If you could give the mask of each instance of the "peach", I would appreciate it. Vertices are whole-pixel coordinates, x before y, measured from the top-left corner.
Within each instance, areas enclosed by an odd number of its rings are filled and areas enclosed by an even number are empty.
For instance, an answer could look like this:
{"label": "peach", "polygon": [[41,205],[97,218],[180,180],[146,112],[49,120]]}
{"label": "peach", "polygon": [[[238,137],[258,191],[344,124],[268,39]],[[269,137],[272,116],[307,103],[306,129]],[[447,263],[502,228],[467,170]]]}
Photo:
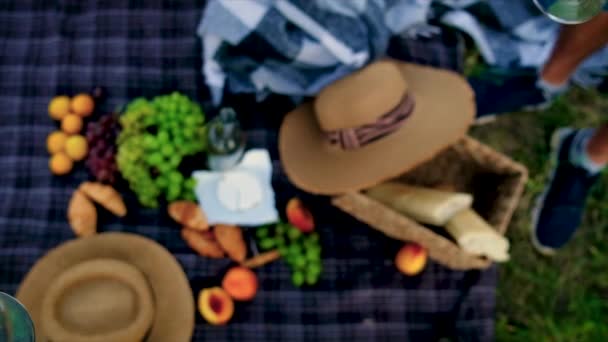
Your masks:
{"label": "peach", "polygon": [[225,324],[230,320],[234,313],[234,303],[231,297],[220,287],[214,287],[201,290],[198,299],[198,308],[200,313],[206,321],[213,325],[221,325]]}
{"label": "peach", "polygon": [[70,103],[70,108],[72,112],[82,117],[86,117],[92,114],[95,104],[93,98],[88,94],[82,93],[73,97]]}
{"label": "peach", "polygon": [[289,223],[296,227],[304,233],[308,233],[314,231],[314,219],[311,213],[304,205],[300,199],[296,198],[292,198],[287,204],[286,213]]}
{"label": "peach", "polygon": [[223,278],[222,285],[223,289],[235,300],[240,301],[248,301],[254,298],[257,292],[258,286],[258,282],[256,274],[248,268],[239,266],[230,269]]}
{"label": "peach", "polygon": [[75,114],[70,113],[65,116],[61,121],[61,128],[65,133],[70,134],[74,134],[78,133],[82,130],[83,124],[82,118]]}
{"label": "peach", "polygon": [[47,149],[50,154],[53,154],[61,152],[64,150],[67,138],[67,136],[64,132],[60,131],[53,131],[47,138]]}
{"label": "peach", "polygon": [[413,243],[406,244],[400,249],[395,258],[395,264],[398,270],[404,274],[410,276],[416,275],[422,271],[426,264],[428,255],[427,250],[423,247],[417,244]]}
{"label": "peach", "polygon": [[68,137],[65,143],[65,153],[74,161],[78,161],[83,160],[86,156],[88,152],[88,146],[87,141],[85,137],[81,135],[74,135],[69,137]]}
{"label": "peach", "polygon": [[64,118],[69,112],[70,104],[70,98],[66,96],[62,95],[63,96],[57,96],[53,98],[50,102],[48,106],[48,112],[51,118],[55,120],[60,120]]}
{"label": "peach", "polygon": [[55,154],[50,158],[49,163],[49,167],[52,173],[56,175],[64,175],[68,173],[72,170],[73,162],[64,152],[60,152]]}

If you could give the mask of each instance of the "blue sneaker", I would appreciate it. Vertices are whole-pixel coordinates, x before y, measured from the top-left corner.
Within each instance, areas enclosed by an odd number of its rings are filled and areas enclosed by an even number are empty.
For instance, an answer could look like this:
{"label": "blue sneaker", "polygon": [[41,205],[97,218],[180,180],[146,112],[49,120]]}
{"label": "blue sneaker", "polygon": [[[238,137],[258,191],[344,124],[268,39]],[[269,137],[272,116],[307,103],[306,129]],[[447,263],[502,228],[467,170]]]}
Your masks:
{"label": "blue sneaker", "polygon": [[569,128],[562,128],[555,132],[552,139],[553,155],[553,169],[546,189],[537,200],[533,211],[531,237],[532,245],[543,255],[554,255],[556,250],[568,242],[580,224],[584,213],[585,205],[590,189],[599,177],[599,174],[591,174],[586,170],[571,163],[569,157],[572,144],[575,137],[579,131]]}
{"label": "blue sneaker", "polygon": [[497,115],[522,110],[537,110],[547,108],[553,101],[558,96],[567,90],[567,85],[557,87],[553,87],[540,80],[536,69],[528,69],[506,70],[494,68],[485,71],[480,75],[467,79],[474,91],[477,110],[478,123],[490,121]]}

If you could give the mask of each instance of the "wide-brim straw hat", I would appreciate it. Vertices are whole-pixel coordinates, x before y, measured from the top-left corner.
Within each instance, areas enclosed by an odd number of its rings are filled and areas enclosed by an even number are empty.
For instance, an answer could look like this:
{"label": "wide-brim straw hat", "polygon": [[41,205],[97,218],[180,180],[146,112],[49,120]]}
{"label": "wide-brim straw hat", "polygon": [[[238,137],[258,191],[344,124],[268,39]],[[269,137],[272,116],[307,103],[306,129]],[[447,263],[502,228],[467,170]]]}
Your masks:
{"label": "wide-brim straw hat", "polygon": [[279,147],[280,157],[287,176],[296,186],[311,193],[333,195],[361,190],[397,176],[430,159],[447,147],[455,143],[465,135],[475,116],[474,93],[464,78],[454,72],[390,60],[384,60],[373,63],[337,81],[323,89],[314,101],[305,103],[286,115],[279,132]]}
{"label": "wide-brim straw hat", "polygon": [[105,233],[67,242],[50,251],[34,265],[21,284],[16,296],[29,311],[35,326],[37,341],[73,341],[86,342],[109,341],[190,341],[194,328],[194,300],[187,277],[178,262],[164,247],[145,237],[124,233]]}

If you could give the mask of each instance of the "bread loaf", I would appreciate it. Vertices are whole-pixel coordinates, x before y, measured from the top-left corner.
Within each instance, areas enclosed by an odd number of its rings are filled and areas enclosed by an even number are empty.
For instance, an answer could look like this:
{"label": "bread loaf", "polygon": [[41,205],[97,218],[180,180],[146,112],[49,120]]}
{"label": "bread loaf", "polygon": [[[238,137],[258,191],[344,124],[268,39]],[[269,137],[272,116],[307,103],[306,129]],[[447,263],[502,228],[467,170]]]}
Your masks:
{"label": "bread loaf", "polygon": [[504,236],[500,234],[472,209],[466,209],[456,214],[447,224],[445,228],[456,241],[462,249],[472,254],[483,255],[496,262],[504,262],[509,260],[509,242]]}
{"label": "bread loaf", "polygon": [[366,191],[366,195],[419,222],[439,226],[443,226],[457,213],[471,206],[473,199],[470,194],[444,191],[408,185],[397,182],[386,182],[371,188]]}

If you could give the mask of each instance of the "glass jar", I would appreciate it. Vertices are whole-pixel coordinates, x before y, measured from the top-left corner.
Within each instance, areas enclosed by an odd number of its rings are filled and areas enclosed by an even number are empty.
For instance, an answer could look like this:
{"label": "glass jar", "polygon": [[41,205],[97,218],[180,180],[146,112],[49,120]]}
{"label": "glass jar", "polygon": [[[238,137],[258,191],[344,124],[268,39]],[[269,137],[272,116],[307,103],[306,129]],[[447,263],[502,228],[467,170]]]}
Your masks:
{"label": "glass jar", "polygon": [[576,24],[584,22],[599,14],[606,2],[606,0],[533,0],[535,3],[547,16],[556,21],[565,24]]}
{"label": "glass jar", "polygon": [[245,135],[242,130],[235,111],[231,108],[223,108],[218,116],[210,121],[207,126],[207,163],[210,170],[217,171],[225,171],[237,165],[240,161],[244,153],[245,147]]}

